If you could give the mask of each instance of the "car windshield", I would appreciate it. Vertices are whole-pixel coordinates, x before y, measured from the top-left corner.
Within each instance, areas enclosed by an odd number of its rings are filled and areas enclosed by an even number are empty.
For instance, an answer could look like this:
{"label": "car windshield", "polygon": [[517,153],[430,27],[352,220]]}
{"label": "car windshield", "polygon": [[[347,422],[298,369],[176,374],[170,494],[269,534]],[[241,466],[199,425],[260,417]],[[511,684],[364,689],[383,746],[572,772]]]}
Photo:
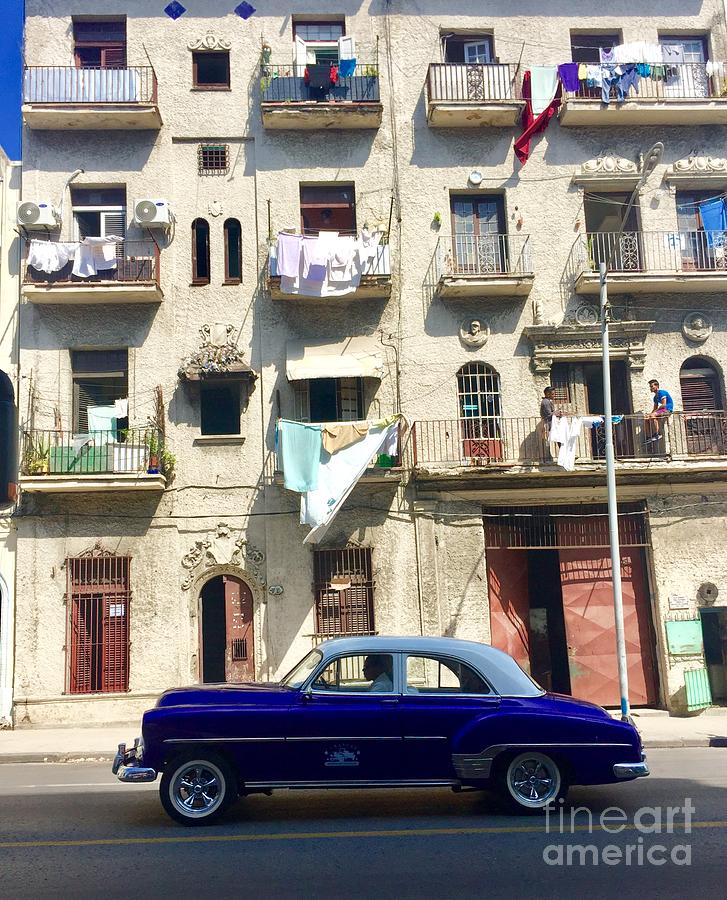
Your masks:
{"label": "car windshield", "polygon": [[282,686],[294,689],[299,689],[318,665],[322,658],[322,654],[319,650],[315,649],[307,654],[281,681]]}

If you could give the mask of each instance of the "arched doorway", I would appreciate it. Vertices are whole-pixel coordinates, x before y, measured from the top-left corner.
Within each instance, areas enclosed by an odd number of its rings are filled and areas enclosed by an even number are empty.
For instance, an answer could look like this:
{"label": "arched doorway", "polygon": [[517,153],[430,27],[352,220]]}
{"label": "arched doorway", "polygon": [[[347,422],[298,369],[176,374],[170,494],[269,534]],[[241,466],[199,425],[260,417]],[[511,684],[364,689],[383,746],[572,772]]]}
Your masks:
{"label": "arched doorway", "polygon": [[237,683],[255,680],[254,659],[253,596],[250,587],[241,579],[231,575],[219,575],[206,582],[201,591],[200,598],[200,680],[204,683],[219,683],[224,682]]}
{"label": "arched doorway", "polygon": [[724,453],[727,446],[727,423],[725,419],[722,386],[720,377],[716,368],[709,360],[702,357],[692,357],[684,362],[680,371],[680,385],[687,445],[687,452],[691,455],[704,454],[708,455]]}

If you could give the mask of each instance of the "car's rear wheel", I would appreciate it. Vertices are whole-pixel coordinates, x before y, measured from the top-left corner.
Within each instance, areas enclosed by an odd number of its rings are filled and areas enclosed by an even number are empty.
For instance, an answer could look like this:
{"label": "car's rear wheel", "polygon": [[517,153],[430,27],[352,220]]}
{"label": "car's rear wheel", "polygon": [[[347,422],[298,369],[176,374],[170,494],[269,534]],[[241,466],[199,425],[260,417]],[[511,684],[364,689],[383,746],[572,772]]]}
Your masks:
{"label": "car's rear wheel", "polygon": [[534,751],[529,751],[513,757],[507,765],[503,766],[500,787],[502,792],[512,807],[520,811],[537,811],[543,809],[565,795],[567,788],[565,775],[558,763],[546,754]]}
{"label": "car's rear wheel", "polygon": [[166,768],[160,784],[160,797],[163,807],[170,817],[181,824],[190,826],[206,824],[218,818],[238,796],[234,774],[228,762],[221,755],[206,753],[191,753],[175,758]]}

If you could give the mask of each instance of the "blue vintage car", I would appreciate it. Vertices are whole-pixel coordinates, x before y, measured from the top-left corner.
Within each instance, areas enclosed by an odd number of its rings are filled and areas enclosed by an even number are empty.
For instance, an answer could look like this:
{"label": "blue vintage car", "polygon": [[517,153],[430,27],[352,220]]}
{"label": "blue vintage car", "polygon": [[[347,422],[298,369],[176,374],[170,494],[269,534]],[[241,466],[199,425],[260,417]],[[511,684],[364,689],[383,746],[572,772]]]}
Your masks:
{"label": "blue vintage car", "polygon": [[569,786],[612,783],[649,775],[637,730],[593,704],[545,692],[507,655],[485,644],[445,638],[379,636],[332,639],[308,653],[279,684],[200,685],[166,691],[143,717],[141,736],[129,750],[121,743],[112,769],[123,782],[153,781],[161,773],[160,798],[170,817],[186,825],[203,824],[217,818],[239,796],[281,788],[336,788],[450,786],[456,790],[466,787],[494,787],[517,810],[538,810],[564,796]]}

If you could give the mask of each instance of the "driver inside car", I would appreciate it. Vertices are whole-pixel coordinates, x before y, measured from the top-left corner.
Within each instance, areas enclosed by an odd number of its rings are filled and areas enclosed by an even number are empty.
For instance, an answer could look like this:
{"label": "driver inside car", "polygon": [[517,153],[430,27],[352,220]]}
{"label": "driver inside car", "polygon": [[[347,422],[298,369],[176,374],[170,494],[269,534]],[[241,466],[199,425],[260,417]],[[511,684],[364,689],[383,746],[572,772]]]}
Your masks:
{"label": "driver inside car", "polygon": [[381,654],[374,654],[366,657],[363,668],[364,677],[372,682],[369,688],[370,691],[377,692],[393,692],[392,663],[392,656]]}

